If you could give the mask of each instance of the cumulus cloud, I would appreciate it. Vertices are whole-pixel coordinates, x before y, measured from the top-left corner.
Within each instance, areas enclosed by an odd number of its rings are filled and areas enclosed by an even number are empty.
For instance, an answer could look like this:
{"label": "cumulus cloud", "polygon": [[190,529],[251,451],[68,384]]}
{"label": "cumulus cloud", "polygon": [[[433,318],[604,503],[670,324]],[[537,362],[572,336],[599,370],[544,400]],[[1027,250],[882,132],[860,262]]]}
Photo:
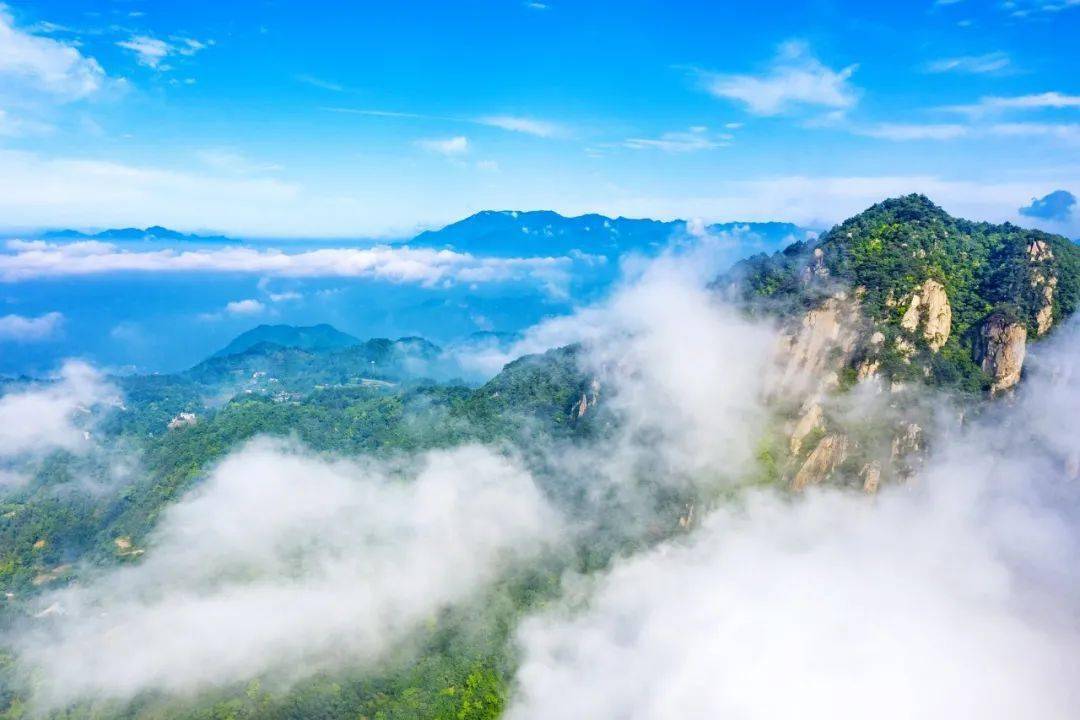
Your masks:
{"label": "cumulus cloud", "polygon": [[555,288],[565,282],[574,259],[566,257],[506,258],[480,257],[452,251],[402,246],[378,246],[367,248],[331,248],[291,253],[242,247],[180,251],[173,249],[147,251],[123,249],[113,244],[96,241],[61,243],[13,240],[6,243],[10,253],[0,254],[0,279],[11,282],[36,278],[82,276],[120,272],[161,272],[248,273],[279,277],[355,277],[431,286],[447,282],[478,283],[533,279]]}
{"label": "cumulus cloud", "polygon": [[0,4],[0,90],[40,92],[61,101],[74,101],[93,95],[102,89],[106,80],[105,71],[94,58],[84,56],[77,47],[54,38],[36,35],[16,27],[12,16],[5,5]]}
{"label": "cumulus cloud", "polygon": [[519,690],[507,717],[516,719],[578,717],[662,718],[739,716],[744,718],[811,717],[951,718],[961,716],[1067,718],[1074,714],[1080,695],[1073,678],[1080,655],[1080,632],[1075,611],[1080,601],[1080,531],[1076,522],[1080,499],[1075,479],[1078,460],[1072,428],[1080,418],[1080,327],[1074,322],[1054,344],[1039,347],[1028,382],[1015,405],[1000,405],[962,431],[939,438],[926,466],[911,486],[890,488],[873,499],[824,489],[791,499],[756,490],[712,513],[696,533],[619,563],[601,579],[580,578],[566,604],[531,618],[519,631],[524,660],[515,680]]}
{"label": "cumulus cloud", "polygon": [[145,690],[185,693],[265,674],[286,682],[347,662],[368,667],[407,640],[444,607],[471,599],[512,563],[533,556],[558,536],[558,522],[529,476],[515,461],[479,447],[465,447],[423,455],[409,480],[383,465],[316,459],[278,443],[257,440],[226,458],[203,485],[166,511],[141,564],[109,571],[42,600],[60,610],[17,639],[25,660],[40,670],[42,682],[36,700],[51,708],[81,698],[129,698]]}
{"label": "cumulus cloud", "polygon": [[852,107],[857,101],[857,92],[849,81],[858,65],[851,65],[836,71],[823,64],[811,54],[805,43],[788,41],[782,45],[769,70],[761,75],[741,74],[707,74],[704,78],[704,87],[709,94],[743,103],[748,111],[757,115],[776,115],[798,106],[818,106],[842,110]]}
{"label": "cumulus cloud", "polygon": [[76,452],[89,448],[87,425],[96,406],[118,403],[119,393],[98,371],[83,362],[70,361],[64,364],[55,380],[12,388],[0,398],[0,459],[17,459],[28,456],[34,456],[60,449]]}
{"label": "cumulus cloud", "polygon": [[55,336],[61,329],[64,319],[63,313],[55,312],[51,312],[35,317],[27,317],[15,314],[0,316],[0,341],[32,342],[46,340]]}
{"label": "cumulus cloud", "polygon": [[263,303],[255,299],[246,299],[242,300],[228,302],[225,307],[225,313],[232,315],[252,315],[261,313],[266,309]]}
{"label": "cumulus cloud", "polygon": [[463,155],[467,153],[469,149],[469,142],[467,138],[463,136],[456,136],[451,138],[441,139],[419,139],[414,142],[415,146],[425,151],[449,157],[455,157]]}
{"label": "cumulus cloud", "polygon": [[1064,221],[1069,218],[1077,201],[1075,196],[1068,191],[1058,189],[1040,198],[1033,198],[1030,205],[1020,208],[1019,213],[1024,216],[1049,220]]}

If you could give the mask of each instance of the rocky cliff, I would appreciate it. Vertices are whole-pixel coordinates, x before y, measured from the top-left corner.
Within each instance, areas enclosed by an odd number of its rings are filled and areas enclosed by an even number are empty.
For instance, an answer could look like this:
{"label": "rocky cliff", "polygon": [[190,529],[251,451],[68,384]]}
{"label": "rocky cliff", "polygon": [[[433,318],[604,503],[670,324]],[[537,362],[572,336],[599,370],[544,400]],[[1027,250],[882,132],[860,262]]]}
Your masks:
{"label": "rocky cliff", "polygon": [[[919,464],[928,439],[934,436],[945,398],[956,408],[1009,392],[1021,382],[1028,343],[1045,336],[1076,309],[1080,295],[1080,249],[1064,238],[1008,225],[997,226],[952,218],[921,195],[886,201],[841,224],[813,243],[797,243],[774,256],[750,258],[718,281],[715,287],[742,302],[748,312],[777,316],[783,330],[768,391],[785,436],[779,446],[780,479],[794,490],[825,482],[856,485],[873,494],[883,483],[905,481]],[[919,392],[919,388],[950,390],[949,394]]]}

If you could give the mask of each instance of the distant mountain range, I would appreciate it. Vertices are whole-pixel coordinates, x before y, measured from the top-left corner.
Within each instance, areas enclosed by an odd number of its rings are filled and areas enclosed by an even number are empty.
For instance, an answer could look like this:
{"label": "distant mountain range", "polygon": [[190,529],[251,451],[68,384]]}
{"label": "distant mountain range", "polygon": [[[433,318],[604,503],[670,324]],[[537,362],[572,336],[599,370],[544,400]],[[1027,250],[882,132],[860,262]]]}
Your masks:
{"label": "distant mountain range", "polygon": [[[647,252],[664,248],[672,238],[687,233],[687,222],[682,220],[664,221],[649,219],[611,218],[596,214],[567,217],[551,211],[483,211],[441,229],[419,233],[410,244],[443,247],[479,255],[516,256],[564,255],[574,251],[610,256],[632,250]],[[753,223],[730,222],[710,225],[704,229],[711,233],[736,233],[742,235],[749,252],[773,251],[799,240],[805,240],[813,231],[790,223],[776,222]]]}
{"label": "distant mountain range", "polygon": [[[667,246],[672,239],[687,235],[687,222],[682,220],[664,221],[650,219],[612,218],[597,214],[568,217],[552,211],[483,211],[439,229],[421,232],[406,244],[417,246],[447,248],[476,255],[509,257],[562,256],[576,251],[595,255],[614,256],[628,251],[653,252]],[[808,237],[814,231],[790,223],[776,222],[729,222],[705,227],[709,233],[733,233],[740,236],[740,246],[746,253],[771,252]],[[145,240],[212,243],[241,242],[222,236],[203,236],[183,233],[159,226],[144,228],[111,229],[92,234],[69,229],[46,232],[41,237],[56,240],[104,240],[137,241]]]}
{"label": "distant mountain range", "polygon": [[130,228],[109,229],[96,233],[87,233],[70,229],[50,231],[42,234],[42,239],[65,240],[110,240],[133,241],[147,240],[156,241],[196,242],[207,243],[232,243],[241,241],[218,235],[212,236],[204,236],[193,234],[186,234],[160,226],[152,226],[144,229]]}

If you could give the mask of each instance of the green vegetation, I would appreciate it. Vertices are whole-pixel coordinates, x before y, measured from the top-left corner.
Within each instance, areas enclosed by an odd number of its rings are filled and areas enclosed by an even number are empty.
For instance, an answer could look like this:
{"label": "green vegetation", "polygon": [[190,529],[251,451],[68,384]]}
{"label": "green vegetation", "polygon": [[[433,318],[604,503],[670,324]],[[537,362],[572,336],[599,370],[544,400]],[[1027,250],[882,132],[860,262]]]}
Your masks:
{"label": "green vegetation", "polygon": [[[973,360],[978,330],[992,311],[1006,311],[1027,325],[1030,339],[1036,337],[1036,315],[1042,303],[1042,288],[1032,281],[1034,271],[1057,278],[1052,310],[1055,324],[1075,311],[1080,300],[1080,249],[1066,238],[1010,225],[996,225],[953,218],[920,194],[883,201],[832,229],[812,244],[799,242],[772,256],[758,255],[742,262],[716,284],[720,287],[731,287],[750,309],[785,315],[803,310],[841,287],[860,292],[863,312],[888,339],[881,368],[890,378],[919,372],[921,367],[930,367],[930,383],[976,392],[988,385],[988,380]],[[930,352],[921,338],[915,338],[919,362],[905,362],[893,349],[908,298],[929,278],[943,284],[952,310],[952,330],[948,341],[938,354]],[[1030,253],[1035,243],[1046,243],[1053,259],[1033,260]]]}

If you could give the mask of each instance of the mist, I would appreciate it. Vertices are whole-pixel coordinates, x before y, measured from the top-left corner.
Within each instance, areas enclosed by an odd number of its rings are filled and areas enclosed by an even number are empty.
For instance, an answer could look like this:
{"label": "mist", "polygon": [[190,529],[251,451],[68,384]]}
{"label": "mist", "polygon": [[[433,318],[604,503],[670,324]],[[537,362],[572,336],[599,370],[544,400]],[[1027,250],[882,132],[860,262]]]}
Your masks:
{"label": "mist", "polygon": [[794,497],[757,489],[713,511],[696,532],[619,563],[603,577],[577,578],[565,604],[523,622],[518,636],[523,656],[511,718],[617,717],[622,718],[727,717],[1074,718],[1080,695],[1075,680],[1080,670],[1080,536],[1077,519],[1080,508],[1074,429],[1080,421],[1080,326],[1075,321],[1037,349],[1024,387],[1013,401],[1000,404],[960,429],[945,430],[919,473],[908,484],[888,487],[875,497],[819,488]]}
{"label": "mist", "polygon": [[404,466],[316,457],[296,446],[258,439],[228,456],[199,488],[168,509],[148,543],[144,562],[101,572],[44,598],[44,619],[15,638],[24,663],[41,677],[35,699],[41,709],[52,709],[80,699],[129,699],[148,690],[187,694],[265,674],[285,684],[330,668],[368,667],[408,640],[443,608],[473,597],[514,563],[535,556],[559,538],[559,523],[528,475],[514,459],[472,446],[427,454]]}
{"label": "mist", "polygon": [[0,397],[0,462],[38,457],[54,450],[81,452],[91,447],[93,411],[97,406],[119,404],[119,393],[98,370],[81,361],[67,361],[53,381],[13,386]]}

